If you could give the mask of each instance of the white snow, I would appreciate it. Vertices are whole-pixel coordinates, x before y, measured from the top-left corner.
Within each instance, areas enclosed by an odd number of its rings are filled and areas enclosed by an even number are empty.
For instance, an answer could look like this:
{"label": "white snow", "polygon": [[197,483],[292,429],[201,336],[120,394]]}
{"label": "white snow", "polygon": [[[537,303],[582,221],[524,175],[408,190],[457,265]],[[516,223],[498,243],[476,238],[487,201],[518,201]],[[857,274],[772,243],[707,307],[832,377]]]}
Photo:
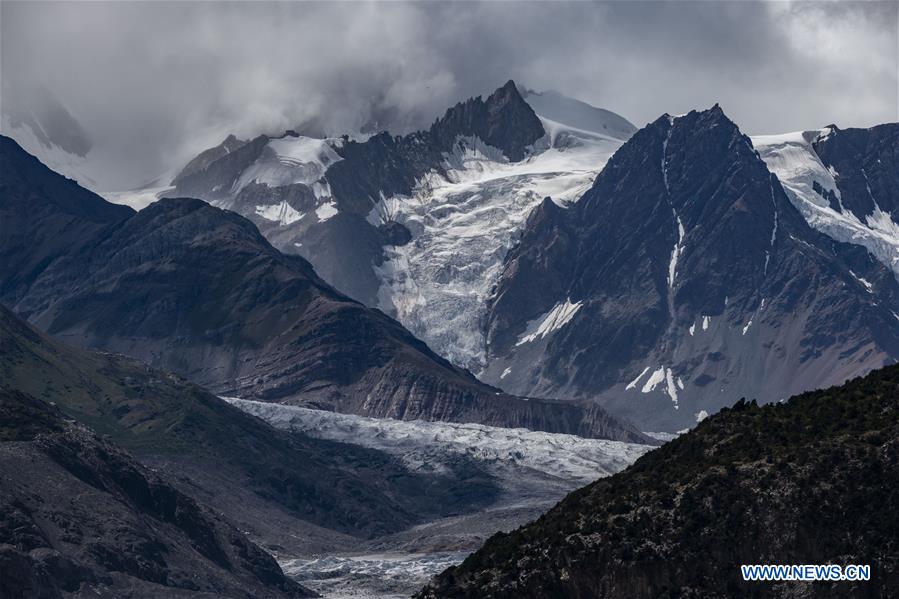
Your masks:
{"label": "white snow", "polygon": [[708,330],[710,322],[710,317],[708,316],[703,316],[702,319],[702,327],[703,331]]}
{"label": "white snow", "polygon": [[750,318],[746,325],[743,327],[741,335],[745,336],[751,326],[753,322],[753,318]]}
{"label": "white snow", "polygon": [[696,421],[697,423],[701,422],[708,417],[708,414],[706,410],[701,410],[695,414]]}
{"label": "white snow", "polygon": [[524,99],[539,116],[559,122],[563,122],[574,128],[603,134],[622,140],[628,139],[636,130],[635,126],[622,117],[614,113],[567,97],[555,91],[536,92],[528,91],[523,94]]}
{"label": "white snow", "polygon": [[648,372],[650,366],[646,366],[641,373],[626,386],[626,390],[634,389],[638,383],[643,376]]}
{"label": "white snow", "polygon": [[541,339],[554,332],[559,330],[569,322],[582,306],[582,302],[571,303],[570,298],[566,298],[566,300],[557,304],[548,312],[539,318],[529,322],[524,333],[516,344],[518,346]]}
{"label": "white snow", "polygon": [[643,445],[518,429],[493,427],[476,424],[379,419],[263,402],[226,398],[229,402],[247,412],[263,419],[277,428],[303,433],[319,438],[351,443],[385,451],[398,457],[412,470],[439,470],[460,454],[501,468],[505,475],[520,477],[526,471],[583,484],[622,470],[651,448]]}
{"label": "white snow", "polygon": [[295,210],[287,201],[283,201],[277,204],[258,206],[254,209],[257,215],[270,221],[277,222],[282,225],[288,225],[302,218],[305,214]]}
{"label": "white snow", "polygon": [[[678,398],[678,389],[683,390],[684,386],[682,381],[679,377],[675,377],[671,368],[668,368],[663,365],[653,372],[643,385],[641,392],[645,394],[653,392],[660,384],[664,383],[663,391],[669,396],[673,403],[675,409],[679,409]],[[647,368],[630,384],[626,388],[626,390],[633,389],[649,368]]]}
{"label": "white snow", "polygon": [[424,586],[431,577],[464,560],[469,553],[462,551],[431,553],[381,553],[357,555],[328,555],[320,557],[283,560],[279,562],[286,575],[300,581],[305,586],[315,591],[327,599],[406,599],[415,590]]}
{"label": "white snow", "polygon": [[675,409],[679,409],[678,400],[678,396],[677,387],[673,375],[672,371],[669,367],[666,371],[667,392],[669,396],[672,400],[674,404]]}
{"label": "white snow", "polygon": [[276,186],[298,183],[310,185],[320,180],[327,168],[341,159],[332,146],[335,140],[310,138],[301,136],[270,140],[266,147],[273,152],[263,152],[262,157],[242,174],[238,188],[250,181]]}
{"label": "white snow", "polygon": [[850,270],[850,274],[866,288],[867,292],[872,294],[874,293],[873,286],[870,282],[856,274],[854,271]]}
{"label": "white snow", "polygon": [[8,117],[4,114],[0,122],[0,132],[14,139],[26,152],[35,156],[43,164],[54,171],[74,180],[82,186],[91,190],[98,189],[97,181],[103,174],[98,160],[92,160],[96,150],[89,151],[84,157],[68,152],[58,145],[44,143],[28,124],[23,124],[13,127]]}
{"label": "white snow", "polygon": [[651,392],[661,383],[665,380],[665,374],[666,370],[663,365],[653,372],[640,391],[645,394]]}
{"label": "white snow", "polygon": [[689,328],[689,334],[692,336],[694,336],[695,332],[695,320],[694,322]]}
{"label": "white snow", "polygon": [[496,150],[473,138],[460,138],[453,153],[445,156],[446,178],[434,173],[422,178],[411,195],[384,198],[368,216],[373,225],[393,219],[406,225],[413,234],[412,243],[386,249],[387,260],[377,269],[381,282],[378,307],[395,317],[436,351],[453,362],[478,372],[485,364],[483,321],[486,300],[499,277],[505,255],[514,243],[529,214],[547,195],[562,207],[579,198],[592,184],[594,178],[622,142],[604,135],[572,127],[541,117],[547,136],[535,144],[532,155],[517,163],[510,163]]}
{"label": "white snow", "polygon": [[678,227],[678,240],[674,246],[670,260],[668,278],[669,287],[673,287],[676,274],[677,261],[683,250],[682,244],[685,233],[681,219],[675,211],[675,216]]}
{"label": "white snow", "polygon": [[331,202],[320,205],[315,212],[318,219],[321,222],[325,221],[336,215],[338,211],[335,204]]}
{"label": "white snow", "polygon": [[301,136],[297,137],[287,137],[268,141],[266,149],[256,161],[244,170],[231,191],[235,194],[251,183],[263,184],[272,187],[278,187],[295,184],[303,184],[309,186],[318,198],[329,199],[330,190],[323,178],[327,168],[342,159],[333,148],[341,141],[334,139],[320,139]]}
{"label": "white snow", "polygon": [[[777,176],[791,201],[811,226],[838,241],[851,243],[863,246],[895,273],[899,276],[899,226],[888,213],[882,210],[868,188],[874,208],[871,214],[865,216],[863,221],[850,211],[843,209],[839,190],[834,179],[839,175],[833,168],[826,168],[818,157],[811,145],[814,140],[832,132],[828,129],[813,131],[797,132],[775,136],[759,136],[751,138],[754,146],[771,171]],[[838,205],[836,210],[830,206],[828,201],[812,189],[815,182],[825,190],[834,192]]]}
{"label": "white snow", "polygon": [[500,379],[503,379],[511,373],[512,369],[511,367],[506,367],[503,371],[500,376]]}

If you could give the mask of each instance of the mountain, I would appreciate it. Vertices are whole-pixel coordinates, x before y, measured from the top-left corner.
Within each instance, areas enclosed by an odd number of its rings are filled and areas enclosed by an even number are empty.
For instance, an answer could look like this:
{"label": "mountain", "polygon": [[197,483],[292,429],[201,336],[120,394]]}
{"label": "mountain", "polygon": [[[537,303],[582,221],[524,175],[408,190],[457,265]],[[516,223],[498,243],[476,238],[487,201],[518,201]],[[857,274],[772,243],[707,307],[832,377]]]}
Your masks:
{"label": "mountain", "polygon": [[10,138],[0,136],[0,198],[0,231],[2,238],[0,249],[0,297],[13,302],[22,297],[49,264],[61,257],[81,250],[116,224],[126,219],[134,213],[130,208],[111,204],[72,181],[61,176],[47,177],[48,169],[36,159],[26,153]]}
{"label": "mountain", "polygon": [[92,187],[96,182],[99,165],[93,161],[93,143],[82,125],[48,88],[17,81],[4,87],[2,91],[2,113],[0,117],[0,132],[14,138],[31,153],[40,157],[43,163],[88,187]]}
{"label": "mountain", "polygon": [[[853,597],[894,596],[898,584],[899,494],[899,367],[893,366],[832,389],[803,394],[781,403],[762,407],[743,400],[700,423],[696,428],[644,456],[625,471],[574,492],[538,520],[509,534],[497,534],[457,568],[446,570],[417,595],[421,598],[578,597],[613,598],[700,597],[712,599],[730,597]],[[859,564],[871,566],[870,582],[770,583],[742,581],[740,564]]]}
{"label": "mountain", "polygon": [[731,402],[738,393],[771,402],[802,391],[839,383],[899,358],[899,287],[893,273],[860,246],[841,242],[810,228],[747,138],[717,107],[679,117],[663,116],[632,136],[609,161],[590,189],[567,209],[545,200],[529,217],[517,246],[506,256],[497,285],[486,306],[487,366],[481,378],[513,393],[574,398],[597,398],[608,410],[634,420],[643,430],[680,431]]}
{"label": "mountain", "polygon": [[219,515],[179,491],[118,448],[68,419],[49,404],[23,393],[0,388],[0,555],[0,596],[53,598],[66,596],[129,597],[253,597],[278,598],[315,596],[311,592],[286,578],[273,558],[247,539],[244,534]]}
{"label": "mountain", "polygon": [[221,147],[211,149],[200,156],[223,156],[199,171],[188,165],[171,194],[194,196],[239,213],[253,221],[270,242],[282,252],[304,255],[326,281],[356,300],[393,316],[434,350],[457,365],[476,371],[485,366],[485,341],[482,328],[486,300],[499,274],[503,258],[514,243],[529,213],[548,194],[561,204],[572,201],[587,189],[608,158],[636,128],[620,116],[552,92],[521,91],[511,80],[485,99],[474,98],[453,106],[427,130],[400,137],[381,132],[364,140],[307,138],[290,132],[280,139],[260,137],[227,156]]}
{"label": "mountain", "polygon": [[753,137],[753,143],[768,166],[778,177],[792,202],[811,226],[838,241],[860,245],[892,271],[899,274],[899,169],[899,123],[889,123],[866,129],[840,129],[832,125],[821,130]]}
{"label": "mountain", "polygon": [[[480,383],[473,375],[441,359],[394,320],[348,299],[318,278],[310,264],[300,257],[281,254],[243,217],[192,199],[167,199],[158,202],[90,238],[81,249],[41,264],[42,270],[24,294],[2,296],[2,300],[47,332],[73,344],[120,352],[184,375],[220,394],[283,402],[377,417],[471,422],[643,442],[648,439],[628,424],[617,421],[595,404],[520,399]],[[22,227],[37,239],[54,239],[56,220],[23,221]],[[27,186],[13,182],[0,200],[14,208],[22,202],[13,192]],[[35,161],[9,140],[2,149],[24,162]],[[50,182],[62,178],[45,168],[43,175]],[[236,156],[246,145],[228,155]]]}
{"label": "mountain", "polygon": [[196,197],[239,213],[252,220],[280,251],[299,254],[311,261],[321,276],[346,294],[370,306],[376,306],[380,281],[376,270],[384,263],[384,249],[409,242],[410,232],[396,220],[378,218],[375,208],[383,197],[411,194],[420,180],[433,172],[444,176],[447,170],[446,155],[479,144],[488,144],[503,161],[519,162],[544,134],[541,123],[521,97],[514,83],[510,81],[485,99],[474,97],[451,108],[427,130],[400,137],[381,132],[360,140],[344,138],[315,139],[289,131],[279,138],[260,136],[227,154],[220,148],[210,148],[188,164],[174,180],[175,189],[167,195]]}
{"label": "mountain", "polygon": [[[97,353],[66,346],[46,337],[0,305],[0,372],[5,387],[54,403],[66,416],[86,425],[178,483],[185,480],[185,491],[223,512],[262,541],[283,546],[282,532],[270,528],[269,521],[289,522],[296,538],[316,527],[365,538],[395,532],[427,519],[489,505],[496,493],[488,476],[463,466],[436,476],[413,475],[400,462],[376,451],[299,436],[286,435],[177,376],[150,368],[135,360],[109,353]],[[456,490],[463,486],[467,489],[463,495]]]}

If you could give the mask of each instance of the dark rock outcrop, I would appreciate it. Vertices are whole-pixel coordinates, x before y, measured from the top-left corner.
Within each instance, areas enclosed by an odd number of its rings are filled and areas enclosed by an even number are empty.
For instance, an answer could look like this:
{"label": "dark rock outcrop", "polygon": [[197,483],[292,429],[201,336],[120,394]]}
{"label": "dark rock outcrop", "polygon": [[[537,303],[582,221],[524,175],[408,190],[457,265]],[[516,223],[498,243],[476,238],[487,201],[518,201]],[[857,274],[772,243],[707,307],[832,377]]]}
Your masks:
{"label": "dark rock outcrop", "polygon": [[83,427],[66,420],[55,408],[27,394],[0,389],[0,595],[7,597],[60,597],[75,593],[115,597],[198,597],[211,595],[238,598],[250,596],[271,598],[316,596],[308,590],[286,578],[274,559],[228,522],[134,461],[129,455]]}
{"label": "dark rock outcrop", "polygon": [[525,157],[527,148],[546,134],[538,117],[521,96],[514,83],[509,81],[484,100],[479,96],[460,103],[451,108],[426,131],[395,137],[387,133],[381,133],[363,142],[348,141],[337,150],[343,159],[327,170],[326,177],[340,209],[365,216],[381,198],[399,194],[410,194],[416,182],[429,171],[443,172],[444,167],[444,154],[451,152],[461,138],[477,138],[488,145],[498,149],[511,161],[520,161]]}
{"label": "dark rock outcrop", "polygon": [[[186,166],[173,182],[178,192],[174,195],[197,197],[204,197],[210,200],[227,197],[235,183],[246,168],[259,158],[269,140],[268,136],[260,135],[252,140],[238,145],[236,142],[229,144],[233,149],[225,152],[221,146],[204,151]],[[206,162],[207,158],[220,154],[220,158]],[[222,145],[227,143],[227,138]]]}
{"label": "dark rock outcrop", "polygon": [[[417,597],[421,599],[557,598],[636,599],[666,597],[701,597],[707,599],[745,597],[804,598],[893,597],[899,581],[899,369],[892,366],[836,388],[804,394],[783,403],[761,407],[743,400],[704,421],[694,430],[645,455],[625,471],[574,492],[537,521],[508,534],[499,533],[461,564],[437,576]],[[870,564],[870,582],[743,582],[740,564]]]}
{"label": "dark rock outcrop", "polygon": [[889,123],[866,129],[838,129],[833,126],[829,127],[831,133],[820,136],[812,145],[823,164],[835,173],[834,179],[840,192],[838,209],[851,211],[862,223],[879,208],[895,220],[899,220],[899,172],[896,167],[899,162],[899,123]]}

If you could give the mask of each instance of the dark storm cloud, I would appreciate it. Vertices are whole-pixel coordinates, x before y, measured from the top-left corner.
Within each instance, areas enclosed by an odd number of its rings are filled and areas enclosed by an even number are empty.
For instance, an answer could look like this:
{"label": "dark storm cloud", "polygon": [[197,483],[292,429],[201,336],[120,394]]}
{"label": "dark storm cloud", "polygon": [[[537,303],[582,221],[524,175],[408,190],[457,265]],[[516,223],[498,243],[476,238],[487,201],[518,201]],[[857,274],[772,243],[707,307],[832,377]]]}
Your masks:
{"label": "dark storm cloud", "polygon": [[429,3],[213,3],[209,2],[19,3],[4,1],[0,7],[0,70],[4,90],[38,84],[49,87],[92,136],[96,149],[108,162],[107,186],[140,181],[174,166],[233,131],[242,136],[311,124],[332,133],[351,131],[373,121],[397,131],[425,125],[449,105],[468,96],[487,93],[510,78],[535,89],[554,89],[620,113],[640,126],[664,112],[679,113],[717,103],[750,134],[818,127],[833,122],[847,126],[897,120],[897,4],[893,2],[789,2]]}

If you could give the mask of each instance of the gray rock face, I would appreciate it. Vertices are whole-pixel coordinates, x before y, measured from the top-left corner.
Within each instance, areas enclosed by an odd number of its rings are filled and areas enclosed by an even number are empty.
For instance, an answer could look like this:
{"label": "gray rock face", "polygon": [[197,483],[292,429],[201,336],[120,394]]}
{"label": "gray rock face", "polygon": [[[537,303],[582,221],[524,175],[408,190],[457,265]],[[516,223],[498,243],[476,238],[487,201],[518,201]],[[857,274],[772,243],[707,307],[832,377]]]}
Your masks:
{"label": "gray rock face", "polygon": [[211,593],[223,597],[307,597],[315,595],[286,578],[274,559],[250,541],[228,521],[210,511],[134,461],[129,455],[67,419],[49,405],[24,393],[2,390],[0,394],[0,531],[0,594],[5,597],[61,597],[76,593],[115,597],[201,597]]}
{"label": "gray rock face", "polygon": [[346,298],[318,278],[308,261],[276,251],[250,222],[234,213],[220,210],[198,199],[163,199],[93,239],[88,249],[55,259],[14,306],[39,327],[73,344],[118,351],[183,375],[222,394],[307,405],[371,416],[471,422],[639,441],[647,439],[627,424],[617,422],[595,406],[522,399],[503,394],[437,356],[392,319]]}
{"label": "gray rock face", "polygon": [[631,418],[645,430],[679,430],[743,395],[770,402],[807,389],[835,384],[895,360],[899,353],[897,282],[890,272],[861,248],[837,242],[811,229],[740,131],[717,107],[677,118],[663,117],[637,133],[612,158],[591,189],[568,210],[546,201],[531,217],[519,244],[507,257],[503,274],[490,303],[487,323],[489,368],[483,377],[513,393],[596,399],[613,412]]}

